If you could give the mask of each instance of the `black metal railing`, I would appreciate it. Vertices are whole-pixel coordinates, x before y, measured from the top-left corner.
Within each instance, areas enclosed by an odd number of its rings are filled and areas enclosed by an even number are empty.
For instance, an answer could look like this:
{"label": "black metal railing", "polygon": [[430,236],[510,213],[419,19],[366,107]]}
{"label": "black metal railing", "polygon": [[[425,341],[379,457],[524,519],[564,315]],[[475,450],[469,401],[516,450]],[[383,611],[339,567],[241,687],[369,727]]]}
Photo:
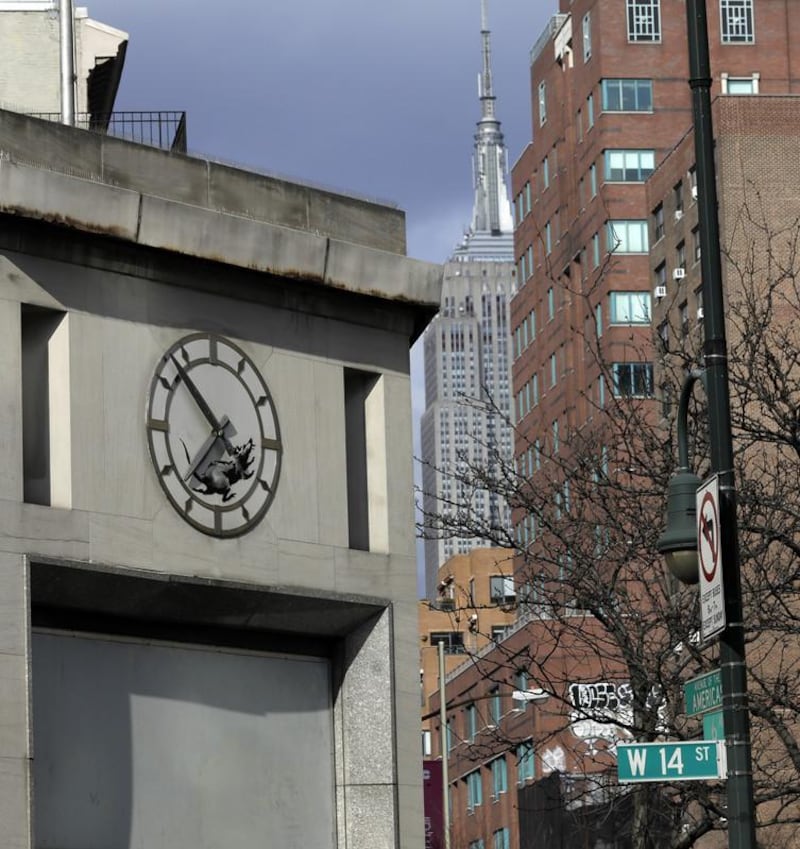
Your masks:
{"label": "black metal railing", "polygon": [[[187,149],[186,116],[185,111],[117,111],[107,114],[75,113],[75,126],[92,131],[167,150],[186,153]],[[57,122],[61,121],[61,113],[32,113],[36,117]]]}

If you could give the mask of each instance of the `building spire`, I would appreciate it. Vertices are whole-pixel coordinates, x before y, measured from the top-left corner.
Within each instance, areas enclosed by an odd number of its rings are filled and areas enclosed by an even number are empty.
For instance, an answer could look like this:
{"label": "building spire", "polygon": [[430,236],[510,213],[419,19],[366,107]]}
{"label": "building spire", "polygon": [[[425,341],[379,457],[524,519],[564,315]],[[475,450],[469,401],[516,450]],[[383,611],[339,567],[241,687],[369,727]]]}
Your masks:
{"label": "building spire", "polygon": [[463,242],[456,251],[457,256],[472,256],[491,254],[498,259],[506,253],[513,257],[513,224],[506,182],[507,172],[505,142],[495,112],[495,99],[492,80],[490,33],[488,23],[487,0],[481,0],[481,21],[482,67],[478,82],[478,91],[481,107],[481,115],[474,138],[473,168],[474,172],[474,205],[471,225]]}
{"label": "building spire", "polygon": [[481,101],[482,119],[494,119],[494,98],[492,82],[490,34],[488,27],[487,0],[481,0],[481,30],[483,61],[482,72],[479,82],[479,96]]}

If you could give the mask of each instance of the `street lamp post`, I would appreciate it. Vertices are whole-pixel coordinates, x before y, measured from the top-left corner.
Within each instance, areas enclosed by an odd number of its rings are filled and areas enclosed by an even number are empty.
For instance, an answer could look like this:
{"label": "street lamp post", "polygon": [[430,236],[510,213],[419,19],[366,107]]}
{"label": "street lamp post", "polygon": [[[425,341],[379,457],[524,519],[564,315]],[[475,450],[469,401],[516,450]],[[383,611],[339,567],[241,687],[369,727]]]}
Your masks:
{"label": "street lamp post", "polygon": [[[706,0],[687,0],[688,42],[695,145],[703,303],[705,316],[704,369],[709,406],[709,429],[712,472],[718,474],[721,539],[721,559],[723,571],[726,626],[720,637],[720,657],[728,770],[727,785],[729,849],[756,849],[749,717],[747,699],[744,631],[729,392],[727,345],[726,340],[710,89],[711,85]],[[680,411],[685,429],[687,411],[685,405]],[[697,548],[696,534],[692,547]]]}
{"label": "street lamp post", "polygon": [[449,792],[449,740],[447,720],[445,660],[444,641],[439,640],[438,647],[439,688],[440,698],[440,745],[442,752],[442,780],[444,849],[450,849],[450,815]]}

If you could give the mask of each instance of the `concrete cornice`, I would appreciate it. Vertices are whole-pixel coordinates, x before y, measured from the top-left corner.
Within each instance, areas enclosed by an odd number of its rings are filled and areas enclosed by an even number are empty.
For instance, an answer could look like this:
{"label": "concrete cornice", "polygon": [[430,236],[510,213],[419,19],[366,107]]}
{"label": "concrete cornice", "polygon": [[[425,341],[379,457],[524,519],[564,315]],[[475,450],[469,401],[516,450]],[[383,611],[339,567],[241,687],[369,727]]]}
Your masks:
{"label": "concrete cornice", "polygon": [[[0,154],[0,212],[28,219],[48,222],[86,232],[106,235],[145,246],[293,279],[300,279],[383,300],[401,300],[430,312],[438,308],[443,266],[414,260],[399,254],[305,230],[173,199],[94,179],[17,161],[16,157]],[[360,229],[368,226],[369,208],[360,210]],[[373,225],[380,227],[380,213]]]}

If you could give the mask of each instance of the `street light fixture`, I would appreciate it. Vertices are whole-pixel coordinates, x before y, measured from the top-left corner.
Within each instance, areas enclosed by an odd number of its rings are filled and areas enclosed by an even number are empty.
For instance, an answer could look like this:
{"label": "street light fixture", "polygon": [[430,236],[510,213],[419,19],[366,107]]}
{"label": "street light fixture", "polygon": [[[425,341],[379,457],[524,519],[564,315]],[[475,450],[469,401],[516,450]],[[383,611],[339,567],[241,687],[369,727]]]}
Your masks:
{"label": "street light fixture", "polygon": [[655,545],[657,550],[664,555],[668,569],[680,582],[691,585],[698,583],[698,552],[696,506],[696,493],[702,479],[691,471],[688,459],[688,437],[687,432],[688,404],[695,382],[704,377],[704,371],[694,370],[687,375],[682,388],[677,415],[677,432],[679,459],[677,471],[669,481],[667,503],[667,526]]}

